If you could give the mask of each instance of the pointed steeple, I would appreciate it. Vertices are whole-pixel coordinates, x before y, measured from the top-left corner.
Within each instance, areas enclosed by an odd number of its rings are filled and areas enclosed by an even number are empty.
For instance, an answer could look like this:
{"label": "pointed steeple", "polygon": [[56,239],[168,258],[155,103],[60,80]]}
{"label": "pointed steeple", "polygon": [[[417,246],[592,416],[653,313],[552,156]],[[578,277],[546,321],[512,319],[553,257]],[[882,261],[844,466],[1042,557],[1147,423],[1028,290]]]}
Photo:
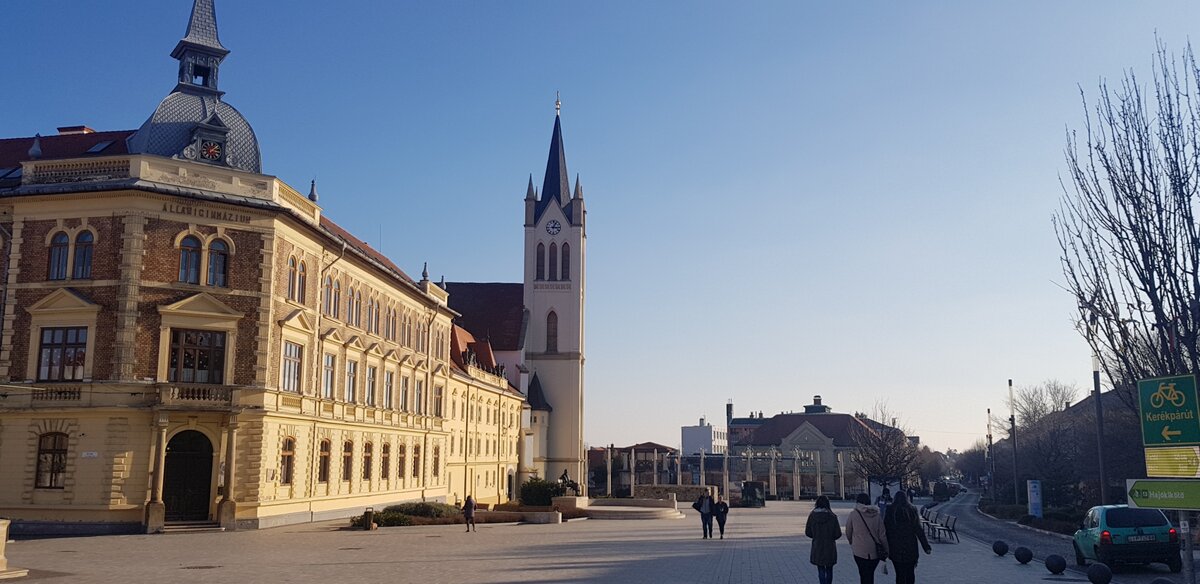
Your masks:
{"label": "pointed steeple", "polygon": [[31,160],[35,160],[40,159],[43,153],[41,148],[40,141],[40,132],[35,135],[34,141],[27,153]]}
{"label": "pointed steeple", "polygon": [[530,174],[527,190],[526,201],[535,200],[537,195],[532,181],[532,174]]}
{"label": "pointed steeple", "polygon": [[[220,43],[215,12],[215,0],[195,0],[185,36],[174,51],[179,52],[184,44],[190,44],[196,46],[209,48],[224,55],[230,52]],[[172,56],[178,58],[173,52]]]}
{"label": "pointed steeple", "polygon": [[180,61],[178,90],[222,95],[218,88],[218,72],[220,64],[230,51],[221,44],[218,37],[214,0],[195,0],[185,37],[179,41],[170,56]]}
{"label": "pointed steeple", "polygon": [[575,183],[574,193],[572,197],[574,199],[583,199],[583,192],[580,180],[578,173],[577,175]]}
{"label": "pointed steeple", "polygon": [[[570,197],[569,175],[567,169],[560,122],[561,116],[556,111],[556,115],[541,196],[541,200],[538,203],[535,220],[539,218],[553,200],[560,208]],[[556,110],[562,105],[556,99]]]}
{"label": "pointed steeple", "polygon": [[310,192],[308,195],[308,199],[313,202],[318,202],[319,198],[316,185],[315,184],[315,179],[311,180]]}

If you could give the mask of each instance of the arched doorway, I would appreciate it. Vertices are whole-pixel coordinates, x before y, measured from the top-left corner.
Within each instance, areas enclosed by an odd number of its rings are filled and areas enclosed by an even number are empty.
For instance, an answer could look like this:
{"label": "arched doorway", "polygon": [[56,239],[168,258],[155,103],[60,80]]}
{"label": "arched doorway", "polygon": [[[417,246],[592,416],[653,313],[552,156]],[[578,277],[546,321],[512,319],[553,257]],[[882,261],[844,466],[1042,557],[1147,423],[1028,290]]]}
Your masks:
{"label": "arched doorway", "polygon": [[211,488],[213,457],[213,449],[211,441],[201,432],[193,430],[186,430],[177,434],[168,442],[164,469],[163,494],[166,521],[205,521],[210,518]]}

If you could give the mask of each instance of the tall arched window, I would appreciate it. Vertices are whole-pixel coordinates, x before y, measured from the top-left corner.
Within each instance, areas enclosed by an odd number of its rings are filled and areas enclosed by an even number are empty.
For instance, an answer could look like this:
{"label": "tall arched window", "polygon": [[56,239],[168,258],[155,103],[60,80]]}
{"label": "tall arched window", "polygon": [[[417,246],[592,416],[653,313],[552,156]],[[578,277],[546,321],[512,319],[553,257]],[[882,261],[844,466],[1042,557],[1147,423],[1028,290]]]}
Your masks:
{"label": "tall arched window", "polygon": [[563,243],[561,250],[561,273],[560,275],[562,280],[570,280],[570,270],[571,262],[570,247],[568,243]]}
{"label": "tall arched window", "polygon": [[352,287],[347,289],[347,304],[346,302],[347,314],[345,320],[347,324],[355,325],[355,291]]}
{"label": "tall arched window", "polygon": [[52,237],[49,250],[48,277],[49,280],[65,280],[67,277],[67,264],[68,258],[69,238],[66,233],[60,232]]}
{"label": "tall arched window", "polygon": [[333,290],[331,300],[331,310],[330,315],[335,318],[339,317],[340,294],[341,290],[340,282],[336,280],[333,284]]}
{"label": "tall arched window", "polygon": [[288,273],[287,296],[288,300],[296,300],[297,270],[297,263],[296,258],[293,256],[288,259]]}
{"label": "tall arched window", "polygon": [[292,484],[294,475],[295,440],[289,437],[284,440],[281,452],[280,481],[280,485],[288,485]]}
{"label": "tall arched window", "polygon": [[322,311],[327,315],[332,315],[332,306],[333,282],[331,276],[326,276],[322,288]]}
{"label": "tall arched window", "polygon": [[92,269],[94,246],[94,235],[89,231],[82,231],[76,236],[73,269],[73,279],[91,279]]}
{"label": "tall arched window", "polygon": [[326,484],[329,480],[330,470],[331,444],[330,440],[322,440],[319,449],[318,476],[318,482]]}
{"label": "tall arched window", "polygon": [[353,442],[349,441],[345,441],[343,448],[342,469],[342,473],[341,477],[343,481],[350,481],[353,474],[352,470],[353,456]]}
{"label": "tall arched window", "polygon": [[207,280],[208,285],[212,286],[223,287],[227,286],[229,249],[228,244],[218,238],[212,242],[209,247],[208,275]]}
{"label": "tall arched window", "polygon": [[380,303],[376,300],[374,303],[374,311],[372,327],[372,332],[376,334],[380,334],[381,312],[382,308]]}
{"label": "tall arched window", "polygon": [[65,485],[65,475],[68,445],[68,434],[55,432],[39,435],[35,478],[35,488],[56,489],[62,489]]}
{"label": "tall arched window", "polygon": [[381,447],[381,472],[380,474],[381,480],[390,480],[390,452],[391,448],[390,443],[385,442]]}
{"label": "tall arched window", "polygon": [[305,262],[301,261],[299,264],[298,271],[296,291],[296,300],[301,303],[306,303],[306,291],[307,271]]}
{"label": "tall arched window", "polygon": [[546,322],[546,352],[550,353],[554,353],[558,351],[558,318],[556,312],[552,311],[547,315]]}
{"label": "tall arched window", "polygon": [[406,445],[403,443],[399,443],[397,449],[397,478],[403,479],[405,475],[406,465]]}
{"label": "tall arched window", "polygon": [[558,250],[556,244],[552,243],[549,249],[549,280],[554,281],[558,279]]}
{"label": "tall arched window", "polygon": [[355,326],[362,327],[362,292],[360,290],[354,293],[354,322]]}
{"label": "tall arched window", "polygon": [[535,280],[545,280],[545,248],[543,244],[539,243],[536,249],[536,271]]}
{"label": "tall arched window", "polygon": [[180,242],[179,281],[184,283],[199,284],[201,256],[202,248],[200,240],[193,236],[187,236]]}

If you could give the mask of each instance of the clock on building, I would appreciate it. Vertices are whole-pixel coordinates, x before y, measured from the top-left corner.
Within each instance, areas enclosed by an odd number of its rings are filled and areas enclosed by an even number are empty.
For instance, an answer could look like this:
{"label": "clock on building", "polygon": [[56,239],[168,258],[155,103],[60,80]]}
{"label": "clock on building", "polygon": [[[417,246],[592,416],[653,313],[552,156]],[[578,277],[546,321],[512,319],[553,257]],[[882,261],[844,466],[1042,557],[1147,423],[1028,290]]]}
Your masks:
{"label": "clock on building", "polygon": [[546,230],[548,234],[553,235],[558,234],[561,230],[561,224],[556,220],[550,220],[546,225]]}
{"label": "clock on building", "polygon": [[203,159],[210,160],[220,160],[223,149],[221,142],[211,141],[202,141],[200,151],[200,155]]}

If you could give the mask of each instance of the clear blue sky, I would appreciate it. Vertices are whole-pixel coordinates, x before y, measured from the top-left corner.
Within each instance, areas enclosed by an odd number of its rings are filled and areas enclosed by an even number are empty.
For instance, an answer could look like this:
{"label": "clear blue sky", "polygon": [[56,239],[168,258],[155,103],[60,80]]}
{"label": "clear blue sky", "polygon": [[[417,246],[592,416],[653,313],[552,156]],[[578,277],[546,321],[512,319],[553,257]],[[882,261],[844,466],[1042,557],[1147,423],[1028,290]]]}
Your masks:
{"label": "clear blue sky", "polygon": [[[427,260],[433,276],[462,281],[520,281],[524,191],[530,172],[540,185],[552,125],[554,92],[561,90],[568,167],[583,178],[589,212],[586,440],[593,444],[679,441],[679,427],[704,415],[720,419],[730,397],[739,412],[798,410],[818,393],[838,411],[866,410],[882,399],[934,448],[965,447],[984,433],[986,407],[1002,409],[1008,377],[1019,385],[1053,378],[1090,386],[1089,350],[1071,327],[1072,299],[1054,284],[1062,281],[1050,219],[1060,196],[1065,128],[1082,122],[1079,87],[1094,96],[1097,82],[1133,67],[1148,79],[1156,32],[1171,49],[1182,49],[1200,16],[1200,5],[1187,2],[505,2],[217,1],[222,42],[233,51],[221,71],[221,87],[254,126],[261,142],[265,170],[302,189],[316,176],[327,214],[381,248],[412,274]],[[24,136],[78,123],[101,129],[136,129],[173,86],[177,65],[168,55],[184,31],[192,0],[41,1],[4,3],[6,63],[0,103],[0,136]]]}

